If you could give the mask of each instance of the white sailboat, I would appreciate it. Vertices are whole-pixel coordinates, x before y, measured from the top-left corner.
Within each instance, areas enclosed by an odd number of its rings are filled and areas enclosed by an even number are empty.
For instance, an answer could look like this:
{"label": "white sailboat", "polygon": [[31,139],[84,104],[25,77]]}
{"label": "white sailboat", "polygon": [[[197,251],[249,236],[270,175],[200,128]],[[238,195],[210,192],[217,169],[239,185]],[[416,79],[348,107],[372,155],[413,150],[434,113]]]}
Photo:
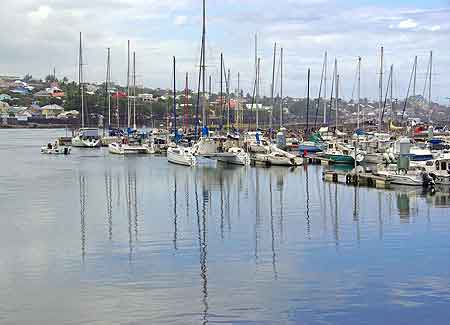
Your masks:
{"label": "white sailboat", "polygon": [[82,36],[80,31],[79,48],[79,80],[81,103],[81,108],[80,106],[81,114],[81,127],[78,131],[77,135],[72,139],[72,146],[77,147],[95,148],[100,146],[100,138],[98,128],[85,128],[84,117],[84,97],[83,74],[83,67],[82,44]]}

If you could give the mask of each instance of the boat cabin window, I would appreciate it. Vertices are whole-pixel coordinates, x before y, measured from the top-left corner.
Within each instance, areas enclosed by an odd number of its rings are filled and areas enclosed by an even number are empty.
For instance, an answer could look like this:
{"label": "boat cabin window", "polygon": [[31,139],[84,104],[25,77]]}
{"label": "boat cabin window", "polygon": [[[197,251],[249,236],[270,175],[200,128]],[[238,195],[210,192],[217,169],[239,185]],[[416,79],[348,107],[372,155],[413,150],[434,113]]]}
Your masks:
{"label": "boat cabin window", "polygon": [[441,170],[447,170],[447,162],[445,161],[441,161]]}

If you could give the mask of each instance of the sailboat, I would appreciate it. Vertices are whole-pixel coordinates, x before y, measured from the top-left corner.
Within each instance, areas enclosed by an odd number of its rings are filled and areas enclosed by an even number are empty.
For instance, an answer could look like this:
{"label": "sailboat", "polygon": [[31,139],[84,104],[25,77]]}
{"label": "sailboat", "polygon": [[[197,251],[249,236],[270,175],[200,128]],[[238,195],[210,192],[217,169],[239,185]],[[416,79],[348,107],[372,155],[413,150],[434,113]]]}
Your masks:
{"label": "sailboat", "polygon": [[167,158],[168,162],[181,165],[188,166],[195,166],[197,162],[196,158],[194,154],[194,149],[191,147],[183,147],[178,144],[178,136],[176,110],[176,59],[177,58],[173,57],[173,130],[175,138],[175,146],[170,146],[167,150]]}
{"label": "sailboat", "polygon": [[77,135],[72,139],[72,146],[76,147],[95,148],[100,147],[100,138],[98,128],[85,128],[84,117],[84,97],[83,74],[83,68],[82,45],[82,37],[80,31],[79,48],[79,81],[80,91],[81,105],[80,109],[81,111],[81,127],[78,131]]}

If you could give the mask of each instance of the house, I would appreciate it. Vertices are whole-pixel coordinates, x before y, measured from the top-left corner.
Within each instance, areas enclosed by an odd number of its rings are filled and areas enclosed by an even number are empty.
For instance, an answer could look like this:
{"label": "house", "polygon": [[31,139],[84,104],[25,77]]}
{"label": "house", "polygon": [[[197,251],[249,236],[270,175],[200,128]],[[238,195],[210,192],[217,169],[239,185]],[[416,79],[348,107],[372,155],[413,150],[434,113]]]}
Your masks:
{"label": "house", "polygon": [[42,108],[42,115],[46,117],[47,118],[52,117],[56,117],[64,111],[63,107],[60,106],[55,104],[50,104],[52,105],[47,105],[43,107]]}
{"label": "house", "polygon": [[46,90],[42,90],[37,92],[33,95],[33,96],[37,98],[49,98],[51,96]]}
{"label": "house", "polygon": [[249,110],[257,110],[255,109],[261,110],[263,108],[262,104],[245,104],[246,109]]}
{"label": "house", "polygon": [[27,95],[30,91],[30,90],[24,87],[20,86],[20,87],[15,88],[10,92],[15,93],[22,95]]}
{"label": "house", "polygon": [[143,93],[144,94],[140,94],[139,93],[138,98],[144,102],[152,102],[154,99],[153,94]]}
{"label": "house", "polygon": [[42,114],[42,108],[38,105],[34,103],[29,107],[28,106],[27,112],[28,112],[33,116],[41,116]]}
{"label": "house", "polygon": [[124,92],[119,91],[115,93],[112,96],[113,99],[118,99],[127,98],[127,94]]}
{"label": "house", "polygon": [[87,94],[91,94],[92,95],[100,89],[101,88],[96,85],[91,84],[87,84],[86,86],[85,84],[85,90]]}
{"label": "house", "polygon": [[70,110],[72,111],[65,111],[59,114],[57,117],[61,119],[74,118],[78,117],[79,113],[79,112],[75,110]]}
{"label": "house", "polygon": [[0,114],[6,114],[9,110],[10,105],[8,103],[1,101],[0,102]]}
{"label": "house", "polygon": [[12,97],[10,95],[6,94],[0,94],[0,101],[8,101],[12,99]]}

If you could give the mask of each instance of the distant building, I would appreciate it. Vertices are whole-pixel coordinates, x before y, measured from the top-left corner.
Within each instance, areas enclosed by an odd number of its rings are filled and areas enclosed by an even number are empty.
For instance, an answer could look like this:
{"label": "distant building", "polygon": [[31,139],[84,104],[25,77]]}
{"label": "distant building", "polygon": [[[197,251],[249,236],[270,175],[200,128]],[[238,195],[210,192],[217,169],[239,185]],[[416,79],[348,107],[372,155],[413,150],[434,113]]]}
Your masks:
{"label": "distant building", "polygon": [[142,100],[144,102],[153,102],[154,100],[153,94],[144,93],[142,94],[138,94],[138,99]]}
{"label": "distant building", "polygon": [[10,105],[8,103],[0,101],[0,114],[4,114],[8,113]]}
{"label": "distant building", "polygon": [[7,101],[12,99],[13,98],[9,95],[7,94],[0,94],[0,101]]}
{"label": "distant building", "polygon": [[20,87],[15,88],[10,92],[18,94],[22,95],[26,95],[29,94],[30,90],[24,87],[20,86]]}
{"label": "distant building", "polygon": [[48,98],[52,96],[47,92],[49,91],[43,90],[36,92],[33,96],[37,98]]}
{"label": "distant building", "polygon": [[56,117],[64,111],[63,107],[60,106],[55,104],[51,104],[53,105],[47,105],[43,107],[42,108],[42,115],[43,115],[47,118],[52,117]]}
{"label": "distant building", "polygon": [[263,106],[262,104],[245,104],[246,109],[249,110],[254,110],[259,109],[257,110],[262,110]]}

